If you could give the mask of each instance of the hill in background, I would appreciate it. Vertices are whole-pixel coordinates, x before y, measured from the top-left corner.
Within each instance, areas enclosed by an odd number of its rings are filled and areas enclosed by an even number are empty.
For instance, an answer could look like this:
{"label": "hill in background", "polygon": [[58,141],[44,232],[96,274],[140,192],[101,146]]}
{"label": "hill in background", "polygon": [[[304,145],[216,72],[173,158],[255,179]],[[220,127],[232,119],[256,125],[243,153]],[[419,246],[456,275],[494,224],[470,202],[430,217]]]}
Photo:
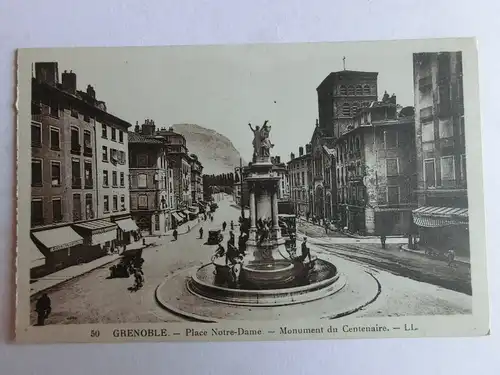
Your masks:
{"label": "hill in background", "polygon": [[[229,139],[223,135],[214,131],[195,124],[176,124],[172,126],[175,132],[181,134],[185,137],[187,144],[188,152],[196,154],[203,165],[203,174],[211,174],[234,173],[234,168],[240,166],[240,154]],[[242,164],[245,165],[244,159]]]}

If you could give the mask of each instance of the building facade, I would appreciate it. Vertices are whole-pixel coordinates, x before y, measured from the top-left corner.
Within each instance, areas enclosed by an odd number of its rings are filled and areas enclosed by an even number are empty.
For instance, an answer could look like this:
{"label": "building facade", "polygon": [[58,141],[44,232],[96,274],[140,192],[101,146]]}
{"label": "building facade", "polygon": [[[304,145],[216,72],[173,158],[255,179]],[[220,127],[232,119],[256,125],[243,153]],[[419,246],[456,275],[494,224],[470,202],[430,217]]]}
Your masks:
{"label": "building facade", "polygon": [[294,153],[290,153],[290,160],[288,163],[288,171],[290,190],[290,198],[296,214],[302,216],[306,216],[310,211],[310,191],[312,190],[312,186],[309,172],[311,168],[311,153],[304,153],[304,147],[300,146],[299,149],[299,155],[296,157]]}
{"label": "building facade", "polygon": [[129,133],[129,154],[130,176],[130,207],[132,216],[141,231],[154,235],[163,235],[171,228],[171,218],[168,199],[168,170],[166,152],[165,146],[162,137],[156,137],[147,129],[153,125],[147,120],[140,131],[136,126],[136,132]]}
{"label": "building facade", "polygon": [[203,182],[202,178],[203,172],[203,166],[199,160],[197,155],[191,153],[190,157],[191,161],[191,189],[192,203],[195,204],[203,200]]}
{"label": "building facade", "polygon": [[443,52],[414,54],[413,63],[414,73],[415,123],[415,138],[417,154],[417,187],[416,192],[418,207],[413,213],[413,219],[419,230],[420,242],[423,246],[438,247],[443,249],[452,248],[458,253],[469,254],[468,206],[466,160],[462,57],[461,52]]}
{"label": "building facade", "polygon": [[280,178],[279,183],[278,196],[278,200],[283,201],[287,201],[290,199],[289,188],[289,182],[287,165],[281,161],[281,156],[275,156],[270,158],[273,165],[272,170]]}
{"label": "building facade", "polygon": [[396,97],[386,95],[382,102],[372,102],[369,106],[359,110],[352,123],[337,140],[335,152],[337,156],[336,171],[337,198],[339,209],[340,226],[347,227],[350,232],[362,234],[394,235],[407,234],[411,223],[411,211],[414,207],[413,189],[415,185],[415,161],[413,108],[408,107],[401,111],[396,103]]}
{"label": "building facade", "polygon": [[[32,121],[31,125],[32,157],[32,170],[31,235],[34,245],[46,260],[40,272],[49,272],[104,255],[115,248],[119,244],[120,227],[99,211],[99,196],[101,192],[97,177],[99,169],[96,130],[99,123],[106,122],[114,124],[122,129],[127,129],[130,124],[107,112],[105,103],[96,99],[94,89],[89,85],[86,92],[77,89],[77,78],[74,72],[63,72],[59,83],[58,63],[35,63],[35,77],[32,81]],[[128,211],[124,211],[122,219],[127,219]],[[128,227],[133,227],[133,223],[127,221]]]}

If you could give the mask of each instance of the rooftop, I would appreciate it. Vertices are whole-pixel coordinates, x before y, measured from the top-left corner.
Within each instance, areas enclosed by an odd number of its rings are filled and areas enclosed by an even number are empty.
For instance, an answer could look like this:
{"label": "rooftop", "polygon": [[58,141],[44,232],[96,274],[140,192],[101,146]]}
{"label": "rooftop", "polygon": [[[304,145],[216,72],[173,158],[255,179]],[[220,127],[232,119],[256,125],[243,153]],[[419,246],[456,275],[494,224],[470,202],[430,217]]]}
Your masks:
{"label": "rooftop", "polygon": [[158,139],[155,137],[151,136],[147,136],[133,132],[129,132],[128,143],[143,144],[156,144],[161,145],[163,144],[162,140]]}

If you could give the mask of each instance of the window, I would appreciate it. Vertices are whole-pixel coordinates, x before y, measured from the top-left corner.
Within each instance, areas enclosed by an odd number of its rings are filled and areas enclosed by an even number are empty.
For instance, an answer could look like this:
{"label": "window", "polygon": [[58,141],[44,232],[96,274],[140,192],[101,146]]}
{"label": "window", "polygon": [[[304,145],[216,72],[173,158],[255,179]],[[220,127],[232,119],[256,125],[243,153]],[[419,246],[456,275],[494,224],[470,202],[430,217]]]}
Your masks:
{"label": "window", "polygon": [[451,115],[451,91],[449,82],[444,82],[439,85],[438,89],[439,97],[439,116],[447,116]]}
{"label": "window", "polygon": [[340,96],[341,95],[347,95],[347,89],[345,85],[341,85],[339,89]]}
{"label": "window", "polygon": [[124,172],[120,172],[120,185],[121,187],[125,187],[125,179]]}
{"label": "window", "polygon": [[104,195],[103,200],[103,209],[105,213],[109,212],[109,197],[108,195]]}
{"label": "window", "polygon": [[61,169],[60,162],[56,161],[51,161],[51,184],[54,188],[61,185]]}
{"label": "window", "polygon": [[71,127],[71,152],[74,153],[80,153],[80,149],[79,130],[77,127]]}
{"label": "window", "polygon": [[31,186],[42,186],[43,184],[42,159],[32,159],[31,176]]}
{"label": "window", "polygon": [[351,95],[350,96],[354,95],[354,86],[350,86],[352,85],[348,86],[347,91],[347,95]]}
{"label": "window", "polygon": [[112,185],[113,187],[117,187],[118,186],[117,179],[117,173],[116,171],[112,171]]}
{"label": "window", "polygon": [[111,128],[111,139],[112,141],[116,141],[116,130],[115,128]]}
{"label": "window", "polygon": [[147,176],[144,174],[139,174],[138,177],[138,188],[146,188],[147,186]]}
{"label": "window", "polygon": [[427,188],[436,186],[436,177],[435,164],[435,160],[433,159],[426,159],[428,160],[424,160],[424,171],[425,185]]}
{"label": "window", "polygon": [[58,118],[59,116],[59,106],[58,102],[54,99],[53,98],[50,102],[50,116]]}
{"label": "window", "polygon": [[33,199],[31,203],[31,219],[32,225],[40,225],[44,223],[43,212],[43,203],[42,199]]}
{"label": "window", "polygon": [[84,166],[84,171],[85,187],[88,188],[92,188],[93,186],[93,179],[92,166],[91,162],[87,161],[85,161]]}
{"label": "window", "polygon": [[81,209],[81,195],[79,194],[73,194],[73,221],[78,221],[82,220]]}
{"label": "window", "polygon": [[124,151],[118,151],[118,154],[119,164],[124,165],[126,164],[126,155]]}
{"label": "window", "polygon": [[396,158],[387,158],[386,161],[386,176],[398,176],[399,174],[399,166],[398,159]]}
{"label": "window", "polygon": [[396,148],[398,147],[398,132],[395,130],[392,130],[388,131],[384,131],[384,143],[385,149]]}
{"label": "window", "polygon": [[363,93],[363,89],[361,85],[357,85],[355,90],[355,94],[358,95],[362,95]]}
{"label": "window", "polygon": [[31,126],[31,146],[34,147],[41,147],[42,145],[42,135],[41,124],[36,124],[32,123]]}
{"label": "window", "polygon": [[371,91],[370,86],[368,85],[364,85],[363,88],[363,95],[370,95]]}
{"label": "window", "polygon": [[107,126],[104,124],[102,124],[102,138],[108,139],[107,138]]}
{"label": "window", "polygon": [[113,211],[118,211],[118,197],[117,195],[113,195]]}
{"label": "window", "polygon": [[466,181],[467,179],[466,159],[466,154],[462,154],[460,158],[460,162],[461,176],[460,176],[462,181]]}
{"label": "window", "polygon": [[54,198],[52,201],[53,218],[53,222],[58,222],[62,221],[62,205],[61,198]]}
{"label": "window", "polygon": [[119,133],[119,142],[122,143],[124,142],[124,136],[123,131],[120,130]]}
{"label": "window", "polygon": [[351,109],[349,103],[344,103],[342,107],[342,112],[343,116],[350,116],[351,112]]}
{"label": "window", "polygon": [[445,181],[450,181],[455,180],[455,179],[454,156],[443,156],[445,157],[441,157],[441,179]]}
{"label": "window", "polygon": [[141,208],[148,208],[148,199],[147,195],[139,195],[138,198],[138,207]]}
{"label": "window", "polygon": [[358,102],[354,102],[352,106],[352,116],[355,116],[357,113],[359,108],[359,104]]}
{"label": "window", "polygon": [[422,123],[422,142],[432,142],[435,140],[434,131],[434,123],[432,122],[428,122],[426,123]]}
{"label": "window", "polygon": [[110,149],[110,159],[112,163],[116,164],[118,160],[117,154],[117,150],[115,149]]}
{"label": "window", "polygon": [[449,138],[453,137],[454,134],[453,129],[453,122],[450,118],[445,120],[440,120],[439,123],[439,138]]}
{"label": "window", "polygon": [[88,156],[92,156],[92,147],[91,136],[91,132],[87,130],[85,130],[84,133],[84,138],[83,142],[84,146],[84,155]]}
{"label": "window", "polygon": [[94,218],[93,207],[92,194],[86,194],[85,197],[85,207],[86,219],[92,219]]}
{"label": "window", "polygon": [[400,187],[398,186],[388,186],[387,189],[387,200],[388,204],[399,204],[400,202]]}
{"label": "window", "polygon": [[53,150],[59,151],[60,149],[60,131],[59,129],[54,127],[50,127],[50,148]]}
{"label": "window", "polygon": [[120,203],[121,211],[125,211],[126,210],[125,197],[126,196],[122,195],[120,197]]}
{"label": "window", "polygon": [[74,188],[81,189],[81,177],[80,164],[80,160],[78,159],[73,159],[72,162],[72,187]]}
{"label": "window", "polygon": [[108,153],[107,148],[106,146],[102,146],[102,160],[103,162],[107,162],[108,160]]}
{"label": "window", "polygon": [[108,187],[109,185],[108,171],[107,170],[103,170],[103,187]]}

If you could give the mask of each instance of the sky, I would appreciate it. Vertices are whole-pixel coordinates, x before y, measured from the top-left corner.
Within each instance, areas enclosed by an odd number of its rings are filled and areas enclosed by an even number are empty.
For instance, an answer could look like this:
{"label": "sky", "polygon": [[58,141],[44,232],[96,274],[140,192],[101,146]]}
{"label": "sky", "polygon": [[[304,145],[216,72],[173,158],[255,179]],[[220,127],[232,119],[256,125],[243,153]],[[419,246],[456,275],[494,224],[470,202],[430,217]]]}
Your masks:
{"label": "sky", "polygon": [[275,145],[271,155],[280,155],[283,160],[288,161],[290,152],[298,153],[298,147],[310,142],[318,113],[316,88],[329,73],[343,69],[343,57],[345,56],[346,69],[378,72],[378,91],[380,97],[385,91],[396,94],[398,103],[404,106],[413,105],[413,79],[412,54],[419,47],[409,42],[367,42],[363,43],[320,43],[179,47],[134,47],[60,49],[40,50],[35,61],[58,61],[60,74],[65,70],[71,70],[77,74],[77,88],[84,91],[89,83],[95,88],[97,99],[105,101],[109,112],[135,125],[137,120],[141,125],[146,118],[154,120],[157,125],[166,127],[179,123],[194,123],[214,130],[228,137],[246,160],[251,160],[252,148],[252,134],[247,124],[260,125],[268,119],[272,128],[270,138]]}

